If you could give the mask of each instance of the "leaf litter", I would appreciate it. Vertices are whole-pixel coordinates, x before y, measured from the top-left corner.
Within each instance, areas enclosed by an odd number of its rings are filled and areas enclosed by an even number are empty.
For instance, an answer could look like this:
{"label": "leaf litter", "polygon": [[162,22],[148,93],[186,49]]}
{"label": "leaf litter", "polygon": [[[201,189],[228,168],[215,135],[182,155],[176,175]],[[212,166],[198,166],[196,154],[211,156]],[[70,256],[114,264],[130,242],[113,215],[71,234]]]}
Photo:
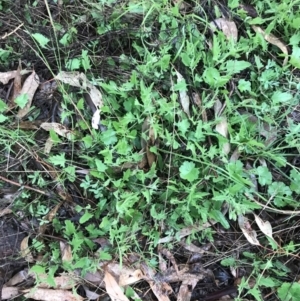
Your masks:
{"label": "leaf litter", "polygon": [[[156,271],[145,265],[138,265],[133,268],[125,265],[121,268],[118,263],[106,263],[107,269],[104,274],[98,270],[96,273],[87,275],[85,280],[96,283],[101,287],[105,286],[112,300],[129,300],[124,294],[123,287],[144,280],[148,281],[158,300],[169,300],[169,295],[174,294],[169,282],[177,281],[181,282],[180,288],[177,300],[190,300],[191,294],[197,283],[203,276],[204,272],[200,275],[195,276],[187,269],[177,264],[176,260],[171,251],[160,246],[157,250],[161,261],[160,276],[156,275]],[[63,72],[56,76],[56,80],[86,90],[96,108],[92,120],[92,127],[98,130],[101,120],[100,115],[103,104],[101,92],[91,83],[83,73]],[[184,240],[187,236],[216,225],[218,221],[210,220],[206,223],[191,225],[177,232],[177,236],[171,235],[158,239],[161,244],[177,239],[179,244],[187,250],[199,254],[209,253],[208,251]],[[148,115],[144,121],[142,132],[147,139],[141,140],[143,150],[146,154],[146,163],[151,167],[157,160],[156,154],[149,149],[155,146],[157,136],[154,129],[150,124]],[[236,42],[238,38],[237,29],[235,23],[225,18],[219,18],[210,23],[211,31],[221,30],[227,38]],[[46,122],[39,124],[31,124],[31,128],[22,121],[21,125],[28,129],[35,129],[42,128],[48,131],[52,130],[58,135],[71,140],[72,134],[63,124]],[[240,214],[238,218],[239,225],[247,240],[254,245],[259,245],[256,232],[252,229],[248,218]],[[224,138],[228,139],[228,122],[225,115],[221,115],[225,105],[216,102],[215,115],[219,119],[215,129]],[[12,79],[14,79],[13,99],[21,94],[20,83],[21,76],[18,69],[16,73],[4,74],[1,81],[6,84]],[[179,92],[179,100],[183,111],[190,120],[192,106],[187,91]],[[286,45],[278,43],[274,37],[267,35],[261,28],[256,27],[255,31],[263,35],[265,40],[281,49],[286,56],[282,65],[286,64],[288,53]],[[258,132],[266,138],[265,147],[270,145],[278,138],[278,132],[272,132],[272,128],[266,128],[264,123]],[[255,214],[255,221],[262,232],[272,239],[272,228],[270,222],[262,220],[259,216]],[[18,117],[23,118],[28,114],[36,87],[32,90],[24,93],[29,96],[25,107],[19,110]],[[59,180],[59,175],[51,165],[44,159],[38,158],[37,162],[50,172],[51,178],[55,182]],[[70,245],[60,242],[62,260],[73,261]],[[206,111],[202,106],[199,94],[195,94],[192,99],[201,111],[203,123],[208,121]],[[56,188],[60,197],[64,200],[72,200],[67,190],[59,184]],[[62,203],[52,210],[49,215],[45,216],[44,221],[52,221]],[[177,85],[186,81],[180,73],[176,70]],[[91,291],[86,285],[85,290],[90,297],[99,298],[98,294]],[[222,152],[226,155],[230,152],[230,144],[223,144]],[[231,157],[233,163],[237,161],[241,154],[237,148],[236,155]],[[61,276],[55,277],[56,281],[60,277],[65,284],[72,275],[65,275],[65,278]],[[67,294],[59,296],[64,299],[73,300],[74,295]],[[25,250],[29,248],[27,239],[27,246],[22,246],[21,255],[28,256]],[[47,296],[42,296],[45,291],[39,290],[41,300],[47,300]],[[48,227],[40,227],[39,232],[43,235]],[[223,215],[228,211],[228,204],[224,204]],[[19,293],[18,289],[12,289],[11,294]],[[62,286],[57,284],[57,288],[72,289]],[[137,166],[130,163],[128,168],[133,168]],[[88,175],[89,169],[85,169],[84,173]],[[240,65],[236,72],[243,69]],[[233,59],[230,66],[236,63]],[[52,151],[49,145],[47,152]],[[76,282],[71,285],[75,286],[80,282]],[[270,209],[267,205],[262,208]],[[172,265],[169,269],[167,262]],[[53,290],[48,290],[50,295]],[[59,293],[63,294],[63,289]],[[58,297],[53,295],[54,299]],[[38,294],[34,297],[38,298]]]}

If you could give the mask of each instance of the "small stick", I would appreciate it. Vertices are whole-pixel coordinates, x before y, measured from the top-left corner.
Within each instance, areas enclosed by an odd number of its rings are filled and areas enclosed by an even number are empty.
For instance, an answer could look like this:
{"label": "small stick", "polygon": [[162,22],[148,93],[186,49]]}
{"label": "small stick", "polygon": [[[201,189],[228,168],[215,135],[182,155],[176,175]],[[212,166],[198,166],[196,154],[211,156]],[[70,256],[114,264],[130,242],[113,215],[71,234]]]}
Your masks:
{"label": "small stick", "polygon": [[48,193],[38,189],[31,187],[27,185],[23,185],[19,183],[15,182],[4,177],[0,176],[0,180],[2,180],[13,185],[20,187],[26,188],[26,189],[34,191],[44,195],[50,196],[49,195]]}
{"label": "small stick", "polygon": [[10,33],[6,33],[5,35],[0,38],[3,39],[4,39],[16,32],[16,31],[24,25],[24,23],[21,23],[20,25],[11,32]]}

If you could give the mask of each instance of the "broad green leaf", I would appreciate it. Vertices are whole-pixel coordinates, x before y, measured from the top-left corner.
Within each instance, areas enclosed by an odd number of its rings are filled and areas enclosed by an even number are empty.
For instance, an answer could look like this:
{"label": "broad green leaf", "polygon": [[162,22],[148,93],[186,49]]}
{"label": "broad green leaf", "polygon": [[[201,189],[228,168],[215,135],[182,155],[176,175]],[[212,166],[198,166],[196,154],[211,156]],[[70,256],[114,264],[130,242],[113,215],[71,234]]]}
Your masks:
{"label": "broad green leaf", "polygon": [[86,211],[82,217],[80,218],[79,223],[82,224],[86,222],[91,219],[94,215],[91,213],[87,211]]}
{"label": "broad green leaf", "polygon": [[292,180],[290,186],[291,190],[297,193],[298,194],[300,194],[300,174],[297,170],[293,169],[292,171],[291,169],[290,176]]}
{"label": "broad green leaf", "polygon": [[65,231],[66,235],[70,236],[76,232],[76,229],[73,223],[74,222],[69,221],[71,220],[66,220],[65,223],[66,229]]}
{"label": "broad green leaf", "polygon": [[74,70],[78,70],[81,66],[81,60],[77,58],[73,58],[73,59],[68,60],[66,64],[66,68],[69,70],[73,71]]}
{"label": "broad green leaf", "polygon": [[224,71],[225,69],[227,73],[231,74],[235,74],[240,72],[250,67],[251,65],[252,64],[246,61],[230,60],[228,60],[222,68]]}
{"label": "broad green leaf", "polygon": [[250,93],[251,89],[251,82],[249,81],[247,81],[243,79],[239,80],[238,84],[238,88],[240,92],[249,91]]}
{"label": "broad green leaf", "polygon": [[100,172],[105,172],[106,169],[107,171],[107,166],[100,160],[99,159],[95,159],[96,167],[97,165],[97,170]]}
{"label": "broad green leaf", "polygon": [[199,172],[198,168],[196,168],[194,163],[192,162],[184,161],[184,162],[181,166],[179,170],[180,172],[180,176],[181,178],[189,181],[189,182],[193,182],[193,181],[198,179],[199,173]]}
{"label": "broad green leaf", "polygon": [[32,37],[37,41],[40,46],[40,47],[45,48],[46,48],[46,46],[50,40],[46,37],[43,35],[39,33],[34,33],[36,34],[32,34]]}
{"label": "broad green leaf", "polygon": [[72,182],[74,182],[76,178],[75,171],[75,166],[71,165],[73,166],[69,166],[64,169],[64,170],[68,175],[68,180]]}
{"label": "broad green leaf", "polygon": [[91,147],[93,143],[93,139],[91,135],[86,135],[86,136],[82,138],[82,142],[83,141],[86,148],[90,148]]}
{"label": "broad green leaf", "polygon": [[35,273],[38,274],[44,274],[46,273],[45,268],[44,266],[39,265],[35,265],[31,267],[30,270],[30,271]]}
{"label": "broad green leaf", "polygon": [[209,213],[209,217],[213,219],[218,222],[220,222],[225,229],[229,229],[230,226],[227,220],[224,215],[223,215],[221,211],[217,210],[211,210]]}
{"label": "broad green leaf", "polygon": [[111,260],[112,258],[112,257],[109,253],[102,251],[100,251],[99,255],[99,259],[102,260]]}
{"label": "broad green leaf", "polygon": [[297,301],[299,300],[300,292],[300,284],[296,282],[292,283],[283,283],[279,289],[278,290],[278,295],[281,301]]}
{"label": "broad green leaf", "polygon": [[272,182],[272,175],[271,173],[266,166],[259,166],[256,170],[258,176],[259,176],[258,180],[260,185],[264,186],[265,185],[270,185]]}
{"label": "broad green leaf", "polygon": [[272,96],[271,98],[274,103],[278,104],[282,103],[286,103],[292,100],[293,99],[293,95],[290,93],[286,92],[276,91]]}
{"label": "broad green leaf", "polygon": [[8,119],[8,117],[7,117],[2,114],[0,114],[0,123],[2,123]]}
{"label": "broad green leaf", "polygon": [[114,144],[118,141],[116,136],[116,132],[112,129],[110,129],[106,130],[106,131],[102,133],[101,137],[101,141],[106,145],[110,145]]}
{"label": "broad green leaf", "polygon": [[221,265],[231,267],[235,265],[236,261],[236,259],[232,257],[227,257],[229,258],[224,259],[221,261]]}
{"label": "broad green leaf", "polygon": [[82,50],[82,54],[81,56],[82,58],[81,63],[83,67],[85,70],[86,71],[90,69],[91,69],[90,58],[89,60],[88,51],[86,50]]}
{"label": "broad green leaf", "polygon": [[13,101],[22,109],[26,106],[26,105],[29,99],[27,94],[25,93],[20,95]]}
{"label": "broad green leaf", "polygon": [[63,154],[51,156],[49,159],[50,162],[55,165],[62,166],[60,167],[65,167],[66,160],[65,157],[65,153],[61,153]]}
{"label": "broad green leaf", "polygon": [[5,111],[7,107],[6,103],[2,100],[0,98],[0,112],[4,112]]}
{"label": "broad green leaf", "polygon": [[221,87],[225,85],[231,78],[232,77],[228,75],[226,76],[221,76],[219,72],[216,68],[210,67],[206,69],[203,74],[203,80],[209,85],[214,88]]}

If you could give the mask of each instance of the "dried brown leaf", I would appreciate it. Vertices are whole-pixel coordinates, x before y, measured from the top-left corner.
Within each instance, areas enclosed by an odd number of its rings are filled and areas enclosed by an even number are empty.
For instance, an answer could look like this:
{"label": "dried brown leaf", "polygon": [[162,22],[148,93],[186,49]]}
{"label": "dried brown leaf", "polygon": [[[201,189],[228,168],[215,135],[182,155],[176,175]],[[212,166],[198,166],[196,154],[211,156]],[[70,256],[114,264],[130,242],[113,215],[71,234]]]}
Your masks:
{"label": "dried brown leaf", "polygon": [[28,269],[23,269],[25,270],[22,270],[17,273],[12,277],[5,283],[5,286],[15,286],[22,282],[26,280],[30,277],[28,271]]}
{"label": "dried brown leaf", "polygon": [[107,267],[109,273],[113,275],[117,280],[118,278],[118,282],[121,287],[128,285],[130,285],[143,279],[143,275],[140,269],[133,269],[129,267],[124,265],[121,267],[119,263],[110,263]]}
{"label": "dried brown leaf", "polygon": [[215,31],[218,29],[221,30],[228,39],[233,39],[233,41],[237,41],[238,37],[238,30],[236,24],[232,21],[227,20],[229,19],[222,18],[218,18],[211,22],[210,23],[210,27],[213,33]]}
{"label": "dried brown leaf", "polygon": [[61,300],[68,301],[82,301],[85,299],[84,298],[78,295],[74,295],[71,291],[56,289],[58,290],[51,289],[39,288],[35,288],[31,290],[25,290],[25,298],[30,298],[35,300],[48,301],[63,301]]}
{"label": "dried brown leaf", "polygon": [[199,280],[200,279],[195,278],[193,279],[185,279],[181,284],[180,289],[178,293],[177,301],[190,301],[192,294],[193,291]]}
{"label": "dried brown leaf", "polygon": [[112,301],[129,301],[129,300],[125,295],[123,291],[113,276],[107,271],[105,273],[104,280],[107,294],[108,294]]}
{"label": "dried brown leaf", "polygon": [[20,253],[23,258],[28,262],[34,262],[34,259],[29,247],[29,236],[26,236],[22,241],[20,247]]}
{"label": "dried brown leaf", "polygon": [[[147,160],[150,167],[151,167],[154,162],[156,162],[156,154],[150,151],[150,149],[155,143],[155,139],[156,141],[154,130],[150,122],[150,117],[147,117],[144,121],[143,125],[142,126],[142,137],[141,142],[143,149],[146,153]],[[144,138],[145,136],[146,138],[146,139]]]}
{"label": "dried brown leaf", "polygon": [[266,41],[276,46],[285,54],[285,58],[283,62],[283,66],[285,66],[287,64],[288,58],[288,50],[286,44],[285,44],[278,38],[272,34],[267,34],[261,27],[252,25],[252,27],[254,31],[261,34]]}
{"label": "dried brown leaf", "polygon": [[100,124],[100,116],[101,108],[103,105],[103,100],[101,92],[88,80],[85,74],[77,72],[67,72],[61,71],[55,78],[55,79],[72,86],[78,87],[84,90],[89,94],[89,98],[93,103],[96,108],[95,112],[93,113],[92,122],[92,127],[96,129],[98,129]]}
{"label": "dried brown leaf", "polygon": [[239,215],[238,218],[238,222],[239,226],[247,240],[252,244],[255,245],[260,245],[259,241],[257,239],[257,232],[252,229],[249,221],[245,216],[241,215]]}
{"label": "dried brown leaf", "polygon": [[[182,106],[183,110],[186,114],[189,118],[190,116],[190,110],[189,108],[190,104],[190,100],[188,95],[186,91],[184,91],[180,90],[179,95],[180,102]],[[177,79],[177,83],[179,83],[185,80],[181,74],[177,71],[176,70]]]}
{"label": "dried brown leaf", "polygon": [[[61,289],[65,290],[74,288],[78,282],[78,281],[75,276],[70,274],[66,274],[55,277],[54,276],[54,281],[55,285],[53,286],[49,285],[49,284],[47,281],[48,275],[46,274],[40,274],[38,275],[39,279],[38,287],[41,288],[49,289],[50,288]],[[35,278],[35,274],[33,277]]]}
{"label": "dried brown leaf", "polygon": [[22,82],[21,84],[22,79],[21,74],[21,65],[20,62],[17,70],[16,75],[14,79],[13,90],[13,94],[12,98],[13,100],[17,98],[21,93],[22,87]]}
{"label": "dried brown leaf", "polygon": [[17,73],[16,69],[15,71],[1,72],[0,73],[0,82],[5,85],[6,84],[12,79],[15,78],[15,77]]}
{"label": "dried brown leaf", "polygon": [[258,215],[254,214],[255,218],[255,220],[258,226],[263,233],[267,236],[273,239],[272,234],[272,227],[269,221],[263,221]]}
{"label": "dried brown leaf", "polygon": [[[219,122],[216,126],[216,131],[221,135],[226,138],[228,138],[228,127],[227,118],[223,116],[221,116],[220,119],[221,119]],[[223,106],[221,102],[217,99],[215,103],[214,108],[215,115],[216,117],[220,115],[222,112]],[[229,142],[224,142],[222,148],[224,154],[227,155],[229,154],[231,148]]]}
{"label": "dried brown leaf", "polygon": [[51,137],[49,137],[46,141],[44,147],[44,152],[45,154],[49,154],[51,151],[52,147],[54,143]]}
{"label": "dried brown leaf", "polygon": [[11,300],[15,298],[19,295],[20,295],[19,288],[17,287],[3,287],[2,290],[2,296],[1,294],[2,300],[9,300],[7,299]]}
{"label": "dried brown leaf", "polygon": [[6,208],[0,210],[0,217],[5,216],[3,215],[7,215],[13,212],[12,211],[10,208],[6,207]]}
{"label": "dried brown leaf", "polygon": [[88,287],[84,285],[83,287],[85,291],[86,296],[88,299],[89,300],[93,300],[98,299],[101,295],[96,293],[96,292],[91,291]]}
{"label": "dried brown leaf", "polygon": [[171,286],[164,282],[152,280],[153,279],[154,279],[155,272],[148,266],[144,263],[141,263],[141,268],[146,277],[145,278],[146,282],[147,281],[151,288],[158,301],[170,301],[168,294],[170,294],[173,292]]}
{"label": "dried brown leaf", "polygon": [[165,256],[172,264],[176,272],[179,273],[178,267],[174,256],[168,249],[164,248],[163,249],[160,245],[158,248],[159,253]]}
{"label": "dried brown leaf", "polygon": [[105,275],[98,270],[97,271],[92,273],[93,272],[87,272],[84,276],[84,280],[86,280],[86,281],[101,287],[105,287],[103,280]]}
{"label": "dried brown leaf", "polygon": [[63,125],[59,123],[51,122],[52,123],[46,122],[44,122],[39,126],[43,129],[47,131],[53,130],[53,131],[59,135],[68,139],[71,140],[75,137],[74,132],[70,130]]}
{"label": "dried brown leaf", "polygon": [[62,241],[60,241],[60,248],[62,260],[64,263],[64,261],[71,262],[73,258],[72,256],[72,252],[71,247],[69,244]]}
{"label": "dried brown leaf", "polygon": [[29,112],[33,98],[34,95],[40,83],[38,75],[33,70],[32,74],[27,77],[20,92],[20,96],[22,94],[27,94],[28,98],[28,100],[24,108],[20,109],[17,115],[17,117],[21,119],[22,118]]}

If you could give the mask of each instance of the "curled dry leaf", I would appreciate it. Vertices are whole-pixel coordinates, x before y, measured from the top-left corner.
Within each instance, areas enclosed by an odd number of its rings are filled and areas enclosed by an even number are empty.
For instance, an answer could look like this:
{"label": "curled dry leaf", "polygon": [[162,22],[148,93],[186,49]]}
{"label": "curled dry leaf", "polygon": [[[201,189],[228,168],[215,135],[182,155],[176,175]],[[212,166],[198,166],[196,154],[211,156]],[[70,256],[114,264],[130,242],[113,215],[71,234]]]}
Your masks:
{"label": "curled dry leaf", "polygon": [[93,114],[92,123],[92,127],[96,129],[98,129],[100,124],[100,110],[103,105],[103,101],[101,92],[89,81],[85,75],[85,74],[77,72],[65,72],[61,71],[55,78],[55,79],[72,86],[78,87],[84,90],[89,94],[89,98],[93,103],[96,108],[95,112]]}
{"label": "curled dry leaf", "polygon": [[159,255],[159,271],[161,272],[165,272],[167,269],[167,263],[165,259],[163,257],[161,253],[157,254]]}
{"label": "curled dry leaf", "polygon": [[130,285],[143,279],[143,275],[140,269],[133,269],[124,265],[121,267],[119,263],[111,263],[107,266],[107,270],[117,279],[119,279],[118,284],[122,287],[128,285]]}
{"label": "curled dry leaf", "polygon": [[73,258],[72,257],[72,253],[71,246],[69,244],[62,241],[60,241],[60,248],[62,260],[64,263],[64,261],[71,262]]}
{"label": "curled dry leaf", "polygon": [[263,221],[258,215],[254,214],[255,220],[258,226],[263,233],[267,236],[273,239],[272,234],[272,227],[269,221]]}
{"label": "curled dry leaf", "polygon": [[161,254],[165,256],[172,264],[177,273],[179,273],[178,267],[174,256],[168,249],[164,248],[163,249],[160,245],[158,248],[159,252],[159,254]]}
{"label": "curled dry leaf", "polygon": [[192,294],[193,290],[197,284],[199,280],[200,279],[195,278],[193,279],[185,279],[181,284],[177,299],[177,301],[190,301]]}
{"label": "curled dry leaf", "polygon": [[[221,135],[226,138],[228,138],[228,127],[227,118],[223,116],[222,116],[220,121],[216,126],[216,131]],[[220,116],[218,115],[222,113],[223,106],[221,102],[217,99],[214,106],[215,116]],[[222,149],[224,154],[227,155],[229,154],[231,148],[229,142],[224,142],[223,145]]]}
{"label": "curled dry leaf", "polygon": [[96,293],[96,292],[91,291],[87,286],[83,286],[83,287],[85,291],[86,296],[88,299],[89,300],[93,300],[98,299],[101,295]]}
{"label": "curled dry leaf", "polygon": [[74,295],[71,291],[63,290],[56,289],[56,290],[52,289],[38,288],[30,290],[25,290],[25,295],[23,295],[27,298],[30,298],[35,300],[48,301],[60,301],[64,300],[71,301],[82,301],[85,299],[84,298],[78,295]]}
{"label": "curled dry leaf", "polygon": [[285,58],[283,62],[283,66],[285,66],[287,64],[288,58],[288,50],[286,45],[278,38],[272,34],[267,34],[261,27],[252,25],[252,27],[254,31],[261,34],[266,41],[276,46],[285,54]]}
{"label": "curled dry leaf", "polygon": [[[188,95],[186,91],[181,89],[180,88],[179,96],[180,102],[182,106],[183,110],[186,114],[189,118],[190,116],[190,109],[189,111],[190,100]],[[177,71],[176,70],[177,79],[177,83],[179,83],[185,80],[181,74]]]}
{"label": "curled dry leaf", "polygon": [[20,295],[19,288],[17,287],[3,287],[2,290],[2,296],[1,294],[2,300],[9,300],[7,299],[11,300],[15,298],[19,295]]}
{"label": "curled dry leaf", "polygon": [[141,268],[146,278],[145,280],[147,281],[151,288],[158,301],[170,301],[169,297],[167,295],[172,293],[172,289],[170,285],[164,282],[152,280],[152,279],[156,278],[154,277],[155,273],[152,268],[151,268],[144,263],[141,263]]}
{"label": "curled dry leaf", "polygon": [[201,99],[198,93],[193,93],[192,96],[194,102],[198,107],[201,111],[202,118],[203,122],[207,122],[208,120],[206,112],[205,107],[203,107]]}
{"label": "curled dry leaf", "polygon": [[15,71],[1,72],[0,73],[0,82],[5,85],[6,84],[12,79],[15,78],[16,75],[18,71],[16,69]]}
{"label": "curled dry leaf", "polygon": [[29,236],[26,236],[22,241],[20,247],[20,252],[22,257],[28,262],[34,262],[34,259],[30,250],[29,245]]}
{"label": "curled dry leaf", "polygon": [[246,238],[251,244],[256,245],[260,245],[259,241],[257,239],[257,235],[256,231],[252,230],[249,220],[245,216],[241,215],[240,215],[238,217],[238,222],[239,226]]}
{"label": "curled dry leaf", "polygon": [[47,281],[48,275],[46,274],[39,274],[39,280],[38,287],[40,288],[44,288],[48,289],[52,287],[57,289],[61,289],[65,290],[74,288],[78,282],[75,276],[70,274],[66,274],[55,277],[54,278],[54,286],[49,284]]}
{"label": "curled dry leaf", "polygon": [[[155,135],[154,130],[150,123],[150,117],[147,117],[144,121],[143,125],[142,126],[142,134],[143,136],[141,140],[142,147],[143,149],[146,153],[147,160],[150,167],[152,166],[155,161],[156,163],[156,154],[150,151],[151,145],[152,147],[155,143]],[[144,137],[147,137],[147,140],[144,139]]]}
{"label": "curled dry leaf", "polygon": [[107,271],[105,273],[104,280],[107,294],[108,294],[112,301],[129,301],[129,300],[125,295],[123,291],[113,276]]}
{"label": "curled dry leaf", "polygon": [[229,19],[222,18],[218,18],[211,22],[210,23],[210,28],[212,31],[213,32],[217,30],[217,29],[221,30],[228,39],[232,39],[236,42],[238,38],[238,30],[236,24],[232,21],[227,20]]}
{"label": "curled dry leaf", "polygon": [[5,216],[3,215],[7,215],[13,212],[12,211],[11,209],[6,207],[7,208],[5,208],[1,210],[0,211],[0,217]]}
{"label": "curled dry leaf", "polygon": [[13,100],[17,98],[20,94],[22,89],[22,85],[21,83],[22,79],[21,74],[21,65],[19,61],[19,65],[17,70],[16,75],[14,79],[13,88],[13,94],[12,98]]}
{"label": "curled dry leaf", "polygon": [[20,92],[20,95],[25,94],[27,94],[28,98],[28,100],[24,108],[20,109],[17,115],[17,117],[21,119],[22,118],[29,112],[31,105],[33,97],[40,83],[40,81],[38,75],[33,70],[32,74],[27,77]]}
{"label": "curled dry leaf", "polygon": [[17,273],[12,277],[9,280],[5,285],[8,286],[15,286],[24,281],[28,279],[30,276],[28,272],[28,269],[23,269],[25,270],[22,270]]}
{"label": "curled dry leaf", "polygon": [[59,135],[68,139],[71,140],[74,138],[74,133],[70,130],[61,124],[53,122],[52,123],[46,122],[45,122],[41,124],[40,127],[45,130],[48,131],[52,130]]}

